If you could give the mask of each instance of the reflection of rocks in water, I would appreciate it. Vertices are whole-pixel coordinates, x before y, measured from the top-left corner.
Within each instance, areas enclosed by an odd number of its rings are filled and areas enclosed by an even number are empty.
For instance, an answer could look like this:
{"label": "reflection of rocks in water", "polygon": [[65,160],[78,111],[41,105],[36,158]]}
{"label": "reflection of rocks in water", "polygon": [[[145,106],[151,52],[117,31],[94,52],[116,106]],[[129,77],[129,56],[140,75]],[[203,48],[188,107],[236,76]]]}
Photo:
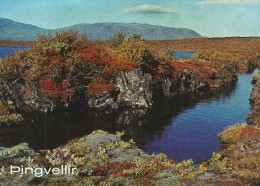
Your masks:
{"label": "reflection of rocks in water", "polygon": [[204,93],[198,93],[179,96],[174,96],[170,98],[159,97],[151,109],[147,110],[136,110],[130,109],[126,110],[122,109],[118,110],[101,110],[88,109],[83,106],[76,105],[67,109],[57,109],[50,113],[24,113],[24,121],[18,126],[14,126],[6,128],[1,128],[0,133],[0,142],[1,146],[13,146],[23,142],[27,142],[35,149],[49,148],[51,149],[68,142],[68,140],[83,136],[90,133],[94,130],[101,129],[105,130],[111,133],[115,133],[117,131],[125,131],[126,135],[123,139],[128,139],[133,138],[138,146],[145,147],[147,143],[155,138],[161,138],[164,127],[171,124],[172,119],[182,112],[195,106],[199,102],[205,102],[209,103],[220,98],[227,97],[234,91],[236,86],[235,85],[228,87],[221,90]]}
{"label": "reflection of rocks in water", "polygon": [[[125,130],[126,134],[126,138],[134,138],[140,148],[146,148],[147,142],[151,141],[155,138],[161,138],[165,126],[170,125],[173,118],[175,118],[184,111],[192,108],[196,106],[198,102],[206,103],[210,104],[214,101],[225,98],[227,98],[232,95],[232,94],[236,88],[237,83],[235,83],[220,89],[218,89],[205,92],[198,92],[190,94],[168,97],[162,97],[159,99],[155,100],[153,107],[144,114],[140,115],[136,115],[130,111],[126,111],[120,115],[117,121],[117,125],[118,131],[120,128]],[[121,119],[124,118],[125,120]]]}
{"label": "reflection of rocks in water", "polygon": [[128,126],[128,125],[137,123],[140,127],[142,125],[142,121],[141,121],[143,116],[146,114],[146,111],[142,110],[128,110],[118,113],[118,116],[116,120],[116,125],[119,129],[120,128],[124,126]]}

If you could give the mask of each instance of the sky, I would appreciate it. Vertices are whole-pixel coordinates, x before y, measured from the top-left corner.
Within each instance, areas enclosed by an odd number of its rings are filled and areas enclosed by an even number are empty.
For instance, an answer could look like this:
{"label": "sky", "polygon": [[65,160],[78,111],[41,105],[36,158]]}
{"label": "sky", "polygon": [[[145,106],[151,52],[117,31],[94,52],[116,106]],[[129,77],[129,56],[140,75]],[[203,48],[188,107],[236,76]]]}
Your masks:
{"label": "sky", "polygon": [[83,23],[112,22],[143,23],[179,28],[188,28],[193,30],[206,37],[250,36],[260,36],[260,0],[0,0],[0,17],[45,28],[57,28],[69,26],[76,24]]}

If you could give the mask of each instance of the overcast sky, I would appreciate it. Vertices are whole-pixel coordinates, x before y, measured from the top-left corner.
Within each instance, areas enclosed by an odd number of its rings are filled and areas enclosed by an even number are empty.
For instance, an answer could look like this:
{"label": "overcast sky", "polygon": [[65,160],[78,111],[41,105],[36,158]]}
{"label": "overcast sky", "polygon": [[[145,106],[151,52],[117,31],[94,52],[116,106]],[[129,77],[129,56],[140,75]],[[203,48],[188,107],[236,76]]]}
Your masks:
{"label": "overcast sky", "polygon": [[11,19],[19,22],[32,24],[44,28],[58,28],[80,23],[113,22],[127,22],[146,23],[155,25],[159,25],[171,27],[188,28],[192,29],[204,36],[212,37],[237,36],[260,36],[260,0],[0,0],[0,17]]}

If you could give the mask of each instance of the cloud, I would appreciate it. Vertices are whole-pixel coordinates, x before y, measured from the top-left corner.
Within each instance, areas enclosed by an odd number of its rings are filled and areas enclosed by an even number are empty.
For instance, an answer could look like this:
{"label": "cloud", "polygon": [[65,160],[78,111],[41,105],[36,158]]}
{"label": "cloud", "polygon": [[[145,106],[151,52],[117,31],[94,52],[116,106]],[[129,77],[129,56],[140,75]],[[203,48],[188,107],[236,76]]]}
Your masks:
{"label": "cloud", "polygon": [[162,7],[153,5],[139,5],[141,6],[130,7],[123,10],[124,13],[131,13],[148,14],[176,14],[178,13],[173,10],[174,9],[166,8]]}
{"label": "cloud", "polygon": [[206,5],[211,4],[260,4],[260,0],[202,0],[196,3],[199,4]]}

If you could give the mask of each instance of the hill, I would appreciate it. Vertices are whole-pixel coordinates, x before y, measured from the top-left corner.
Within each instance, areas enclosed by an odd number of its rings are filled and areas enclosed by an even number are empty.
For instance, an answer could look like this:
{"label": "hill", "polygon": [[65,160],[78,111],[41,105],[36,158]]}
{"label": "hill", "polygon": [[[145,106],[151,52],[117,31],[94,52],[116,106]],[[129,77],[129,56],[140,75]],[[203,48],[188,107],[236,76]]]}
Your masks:
{"label": "hill", "polygon": [[28,41],[35,40],[38,33],[42,34],[46,34],[50,33],[52,34],[58,31],[63,31],[74,30],[81,34],[86,33],[90,39],[96,40],[98,39],[102,40],[107,39],[112,35],[118,32],[122,32],[126,34],[134,34],[132,33],[143,35],[144,39],[151,40],[165,40],[187,38],[198,38],[202,36],[192,30],[184,28],[173,28],[153,25],[133,23],[105,23],[83,24],[79,24],[68,27],[61,28],[57,29],[47,29],[41,28],[28,24],[21,23],[13,21],[8,19],[0,18],[0,40],[15,40]]}
{"label": "hill", "polygon": [[14,21],[8,19],[0,18],[0,40],[20,40],[24,41],[29,40],[35,40],[37,33],[41,33],[41,34],[50,32],[50,30],[41,28],[28,24],[21,23]]}
{"label": "hill", "polygon": [[68,27],[55,30],[53,31],[63,31],[74,30],[80,33],[87,33],[90,38],[95,40],[97,39],[102,40],[107,39],[112,35],[113,35],[118,32],[122,32],[126,34],[138,34],[142,35],[144,39],[151,40],[168,40],[172,39],[191,38],[199,38],[202,36],[192,30],[183,28],[172,28],[160,26],[146,24],[132,23],[95,23],[93,24],[79,24]]}

